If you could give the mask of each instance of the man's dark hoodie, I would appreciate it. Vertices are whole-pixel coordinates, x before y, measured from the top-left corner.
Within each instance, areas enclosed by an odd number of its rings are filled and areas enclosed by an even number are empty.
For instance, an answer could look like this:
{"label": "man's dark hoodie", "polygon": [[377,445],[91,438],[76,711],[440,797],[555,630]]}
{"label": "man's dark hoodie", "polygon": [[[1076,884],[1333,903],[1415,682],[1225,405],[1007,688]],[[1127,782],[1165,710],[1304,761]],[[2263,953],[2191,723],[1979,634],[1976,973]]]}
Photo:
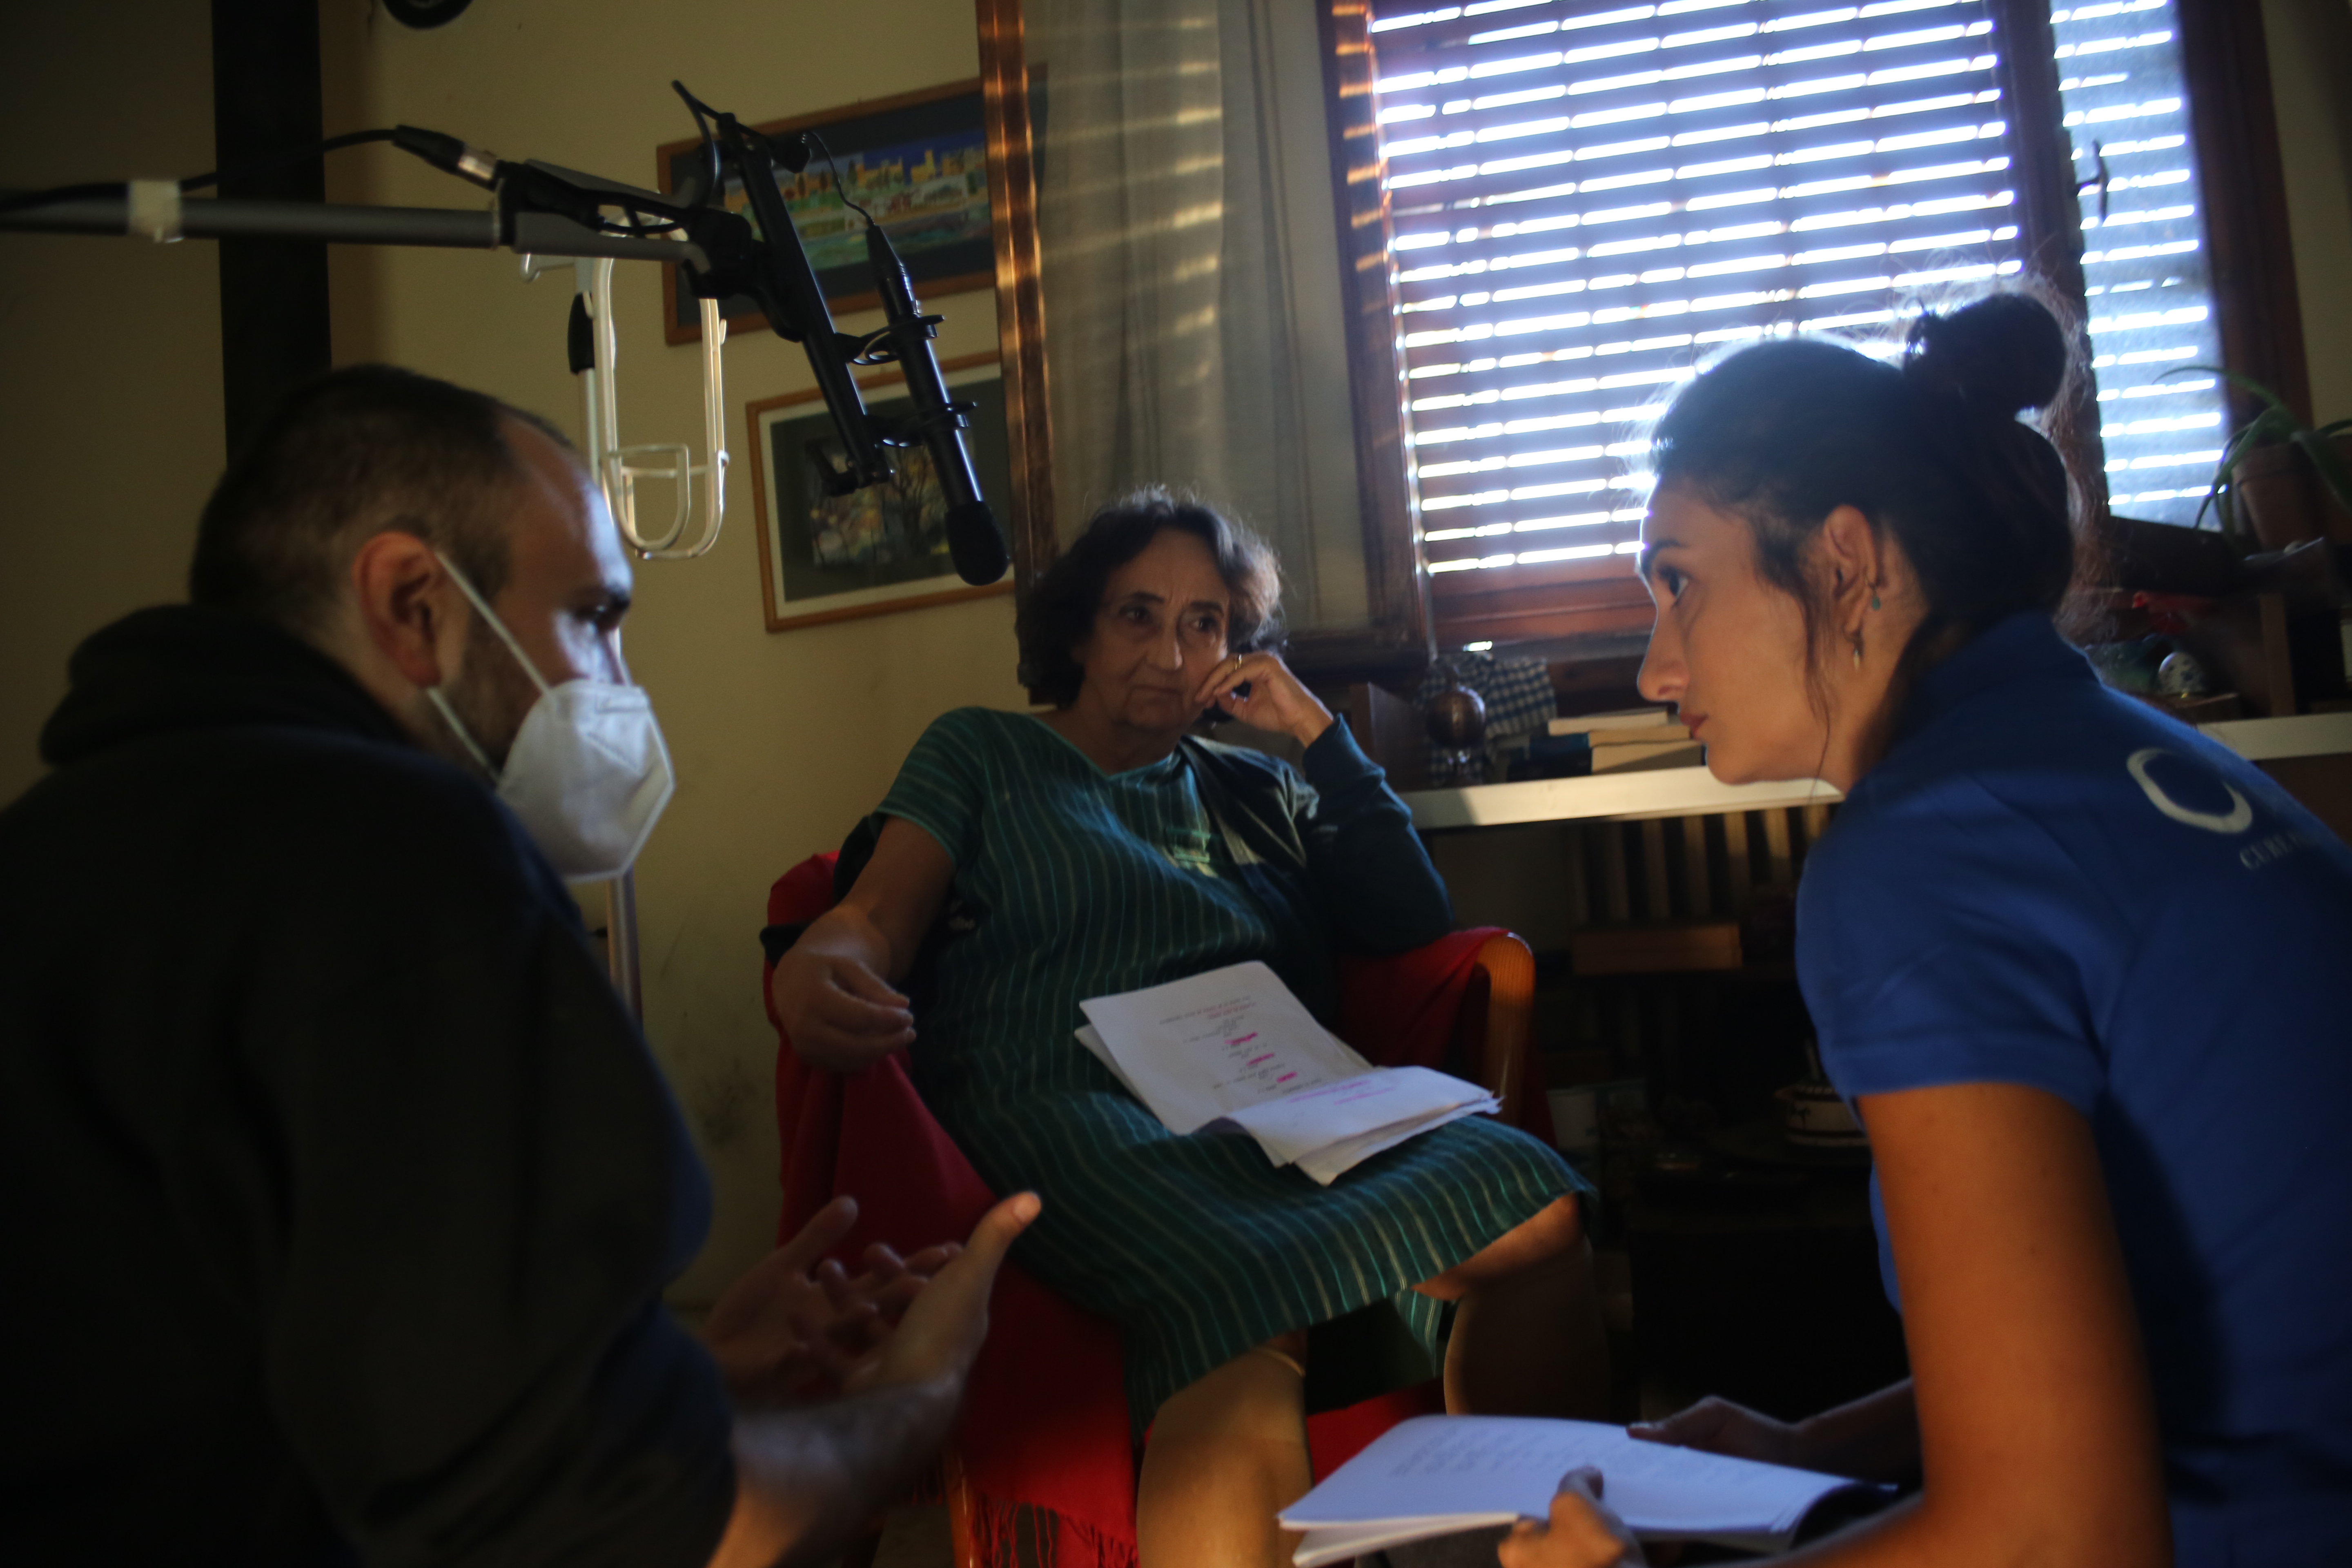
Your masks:
{"label": "man's dark hoodie", "polygon": [[336,662],[259,620],[174,606],[138,613],[94,636],[72,659],[70,692],[41,736],[51,773],[0,815],[0,1563],[700,1563],[717,1545],[732,1494],[728,1409],[711,1363],[656,1303],[707,1228],[708,1184],[643,1040],[603,979],[564,889],[509,812],[478,781],[424,752]]}

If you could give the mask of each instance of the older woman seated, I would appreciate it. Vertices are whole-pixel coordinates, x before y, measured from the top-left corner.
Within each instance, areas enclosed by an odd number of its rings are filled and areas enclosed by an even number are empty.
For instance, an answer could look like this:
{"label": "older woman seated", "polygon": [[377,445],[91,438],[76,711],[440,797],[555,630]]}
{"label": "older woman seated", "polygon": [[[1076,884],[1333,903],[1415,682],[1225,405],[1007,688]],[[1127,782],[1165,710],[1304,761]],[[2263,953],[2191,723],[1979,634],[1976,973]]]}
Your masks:
{"label": "older woman seated", "polygon": [[[810,929],[774,971],[773,998],[798,1051],[814,1065],[848,1070],[910,1045],[917,1084],[936,1117],[997,1190],[1036,1189],[1045,1203],[1016,1256],[1058,1292],[1121,1324],[1130,1411],[1153,1427],[1140,1481],[1138,1537],[1145,1563],[1273,1564],[1285,1559],[1273,1515],[1308,1486],[1301,1371],[1308,1328],[1391,1300],[1431,1346],[1447,1302],[1457,1303],[1444,1363],[1448,1407],[1506,1414],[1600,1414],[1607,1376],[1572,1170],[1540,1142],[1482,1118],[1454,1122],[1364,1162],[1327,1188],[1268,1160],[1246,1137],[1172,1134],[1073,1038],[1082,999],[1152,985],[1241,961],[1264,960],[1326,1020],[1335,1003],[1334,950],[1396,953],[1441,937],[1453,918],[1444,887],[1380,771],[1271,649],[1279,634],[1276,569],[1267,547],[1211,510],[1149,490],[1103,510],[1034,587],[1020,624],[1023,679],[1056,704],[1045,716],[964,709],[945,714],[920,738],[871,824],[872,853],[842,904]],[[1304,772],[1190,733],[1211,704],[1304,744]],[[920,1018],[898,990],[938,927]]]}

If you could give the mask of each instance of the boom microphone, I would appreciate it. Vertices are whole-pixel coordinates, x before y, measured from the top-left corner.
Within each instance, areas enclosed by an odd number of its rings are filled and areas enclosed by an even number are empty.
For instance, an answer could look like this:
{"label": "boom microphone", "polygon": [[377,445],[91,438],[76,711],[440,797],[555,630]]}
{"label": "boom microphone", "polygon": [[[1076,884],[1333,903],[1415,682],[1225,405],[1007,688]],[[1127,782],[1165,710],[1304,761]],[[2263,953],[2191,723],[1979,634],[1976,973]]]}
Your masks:
{"label": "boom microphone", "polygon": [[895,359],[901,367],[915,411],[915,424],[930,455],[947,505],[945,524],[950,556],[960,578],[979,586],[999,581],[1010,563],[1005,542],[980,488],[961,436],[972,405],[950,401],[931,345],[940,318],[920,314],[903,263],[881,225],[869,221],[865,232],[869,266],[876,281]]}

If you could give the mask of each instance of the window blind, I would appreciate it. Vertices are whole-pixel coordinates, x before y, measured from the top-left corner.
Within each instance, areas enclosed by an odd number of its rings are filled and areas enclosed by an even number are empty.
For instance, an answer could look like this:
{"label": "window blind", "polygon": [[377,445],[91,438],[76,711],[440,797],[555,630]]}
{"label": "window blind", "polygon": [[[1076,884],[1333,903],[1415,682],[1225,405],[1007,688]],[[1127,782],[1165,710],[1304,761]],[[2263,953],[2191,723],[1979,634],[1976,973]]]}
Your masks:
{"label": "window blind", "polygon": [[2217,325],[2212,318],[2204,225],[2172,0],[2110,0],[2053,12],[2063,107],[2079,172],[2095,182],[2104,159],[2105,216],[2095,184],[2083,190],[2085,298],[2112,509],[2126,516],[2185,523],[2196,517],[2220,457],[2226,416],[2223,393],[2213,377],[2183,367],[2221,363]]}
{"label": "window blind", "polygon": [[[1903,317],[2018,270],[2018,219],[1984,0],[1892,0],[1837,6],[1809,0],[1678,0],[1633,6],[1569,0],[1486,0],[1436,7],[1394,0],[1373,14],[1378,109],[1390,200],[1413,466],[1442,626],[1448,595],[1560,577],[1555,565],[1632,553],[1647,497],[1641,431],[1659,402],[1716,352],[1771,333],[1843,331],[1870,353],[1897,353]],[[2063,63],[2066,111],[2100,141],[2111,172],[2094,341],[2114,384],[2109,426],[2128,425],[2120,461],[2173,461],[2198,417],[2197,389],[2155,380],[2204,315],[2193,228],[2183,228],[2186,110],[2163,76],[2164,0],[2061,11],[2059,26]]]}

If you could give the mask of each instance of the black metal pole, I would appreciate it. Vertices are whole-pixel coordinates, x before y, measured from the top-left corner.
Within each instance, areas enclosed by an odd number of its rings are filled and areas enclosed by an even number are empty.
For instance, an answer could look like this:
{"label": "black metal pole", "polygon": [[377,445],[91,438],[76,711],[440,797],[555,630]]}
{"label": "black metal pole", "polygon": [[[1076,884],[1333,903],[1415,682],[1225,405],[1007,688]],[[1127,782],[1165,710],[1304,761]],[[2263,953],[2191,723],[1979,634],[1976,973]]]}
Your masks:
{"label": "black metal pole", "polygon": [[[188,240],[220,239],[225,258],[235,246],[264,241],[314,246],[321,242],[491,249],[499,246],[498,216],[490,210],[358,206],[190,197],[182,205],[180,234]],[[0,229],[122,236],[130,234],[128,200],[120,195],[79,197],[0,215]],[[685,247],[665,245],[658,254],[661,259],[676,259]]]}
{"label": "black metal pole", "polygon": [[[323,137],[317,0],[211,0],[215,167],[230,173],[220,184],[220,197],[320,203],[324,199],[323,156],[317,154],[241,176],[232,171],[318,145]],[[331,342],[325,244],[310,240],[226,238],[220,245],[219,266],[225,414],[228,450],[238,451],[286,390],[331,368]]]}

